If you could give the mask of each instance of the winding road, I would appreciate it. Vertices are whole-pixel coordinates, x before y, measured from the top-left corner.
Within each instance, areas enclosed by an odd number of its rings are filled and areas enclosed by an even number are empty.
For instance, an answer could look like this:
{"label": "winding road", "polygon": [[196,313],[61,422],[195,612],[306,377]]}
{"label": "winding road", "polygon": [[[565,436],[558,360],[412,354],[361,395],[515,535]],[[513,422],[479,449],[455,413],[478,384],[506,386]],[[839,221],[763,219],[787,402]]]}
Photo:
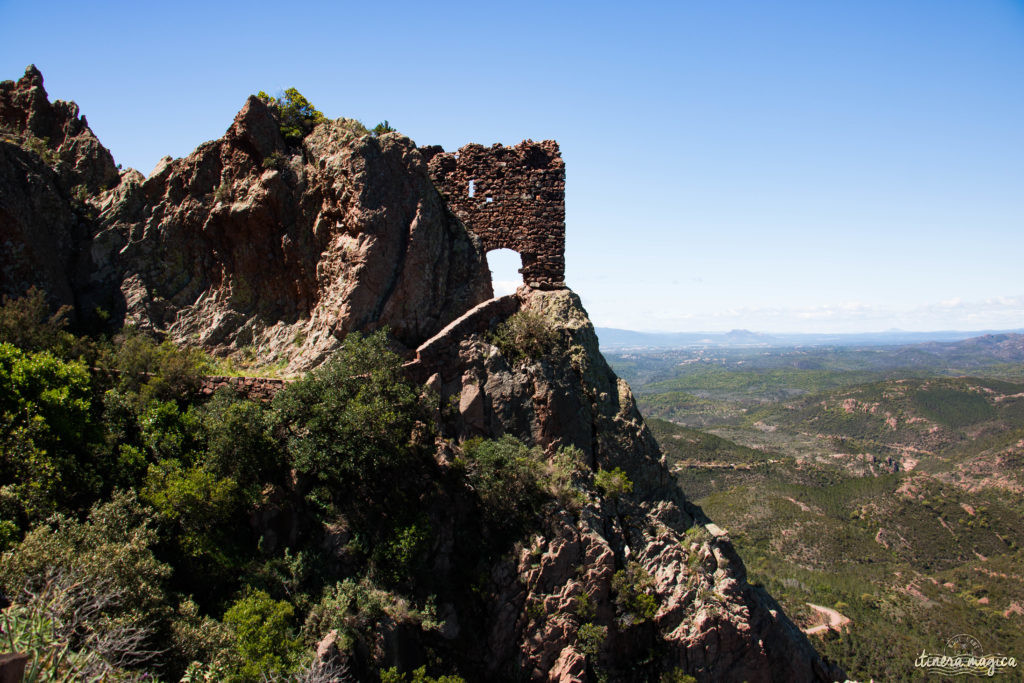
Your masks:
{"label": "winding road", "polygon": [[810,607],[827,618],[827,623],[822,624],[803,630],[805,634],[810,635],[824,632],[830,630],[841,631],[843,627],[851,623],[851,619],[843,615],[834,609],[810,603],[805,603]]}

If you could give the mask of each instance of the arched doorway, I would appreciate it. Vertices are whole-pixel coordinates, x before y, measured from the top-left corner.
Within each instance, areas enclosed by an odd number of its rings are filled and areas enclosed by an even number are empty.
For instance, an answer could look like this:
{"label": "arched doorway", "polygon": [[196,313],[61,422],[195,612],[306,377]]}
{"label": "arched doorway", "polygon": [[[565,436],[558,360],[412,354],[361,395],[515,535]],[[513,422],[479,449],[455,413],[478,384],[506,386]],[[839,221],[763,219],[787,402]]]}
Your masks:
{"label": "arched doorway", "polygon": [[510,249],[495,249],[486,254],[488,266],[491,273],[492,287],[495,298],[512,293],[523,284],[523,277],[519,271],[522,267],[522,259],[519,253]]}

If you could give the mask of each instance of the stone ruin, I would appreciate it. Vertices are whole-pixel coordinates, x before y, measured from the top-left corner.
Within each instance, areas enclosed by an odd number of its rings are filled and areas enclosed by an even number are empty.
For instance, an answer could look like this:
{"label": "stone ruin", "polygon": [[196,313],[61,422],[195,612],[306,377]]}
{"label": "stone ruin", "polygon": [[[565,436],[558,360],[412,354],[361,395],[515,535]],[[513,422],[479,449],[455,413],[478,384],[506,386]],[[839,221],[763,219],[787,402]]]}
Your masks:
{"label": "stone ruin", "polygon": [[565,170],[557,142],[550,140],[538,142],[528,140],[511,147],[495,144],[488,148],[478,144],[465,145],[456,153],[446,153],[438,146],[419,148],[428,161],[430,175],[436,187],[445,197],[450,208],[472,233],[479,237],[485,252],[505,248],[518,252],[522,260],[521,273],[525,284],[536,289],[564,288],[565,203],[564,198]]}

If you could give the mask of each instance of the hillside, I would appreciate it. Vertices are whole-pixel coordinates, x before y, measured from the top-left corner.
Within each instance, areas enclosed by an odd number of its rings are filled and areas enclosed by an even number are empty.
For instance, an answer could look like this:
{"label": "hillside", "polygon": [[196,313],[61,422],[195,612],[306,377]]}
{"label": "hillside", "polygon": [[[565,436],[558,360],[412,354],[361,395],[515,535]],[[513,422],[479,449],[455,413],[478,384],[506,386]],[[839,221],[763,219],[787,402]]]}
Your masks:
{"label": "hillside", "polygon": [[[972,633],[989,652],[1015,653],[1024,649],[1024,593],[1021,589],[1024,514],[1021,464],[1024,453],[1024,384],[991,377],[949,376],[967,366],[1001,377],[1019,377],[1017,339],[1012,335],[945,344],[850,352],[781,349],[751,357],[701,361],[654,371],[666,352],[625,359],[628,368],[648,368],[648,383],[639,383],[638,403],[647,415],[665,415],[692,427],[652,418],[649,422],[683,491],[732,535],[754,581],[763,583],[806,631],[823,622],[817,606],[828,606],[851,621],[837,630],[817,629],[816,645],[858,679],[904,680],[914,677],[913,658],[922,651],[937,652],[953,633]],[[693,391],[662,390],[667,381]]]}
{"label": "hillside", "polygon": [[[48,102],[40,73],[31,66],[22,79],[0,83],[0,236],[5,242],[0,319],[0,486],[0,589],[9,597],[4,626],[33,657],[63,676],[248,681],[271,677],[298,680],[835,680],[844,673],[819,655],[766,591],[750,584],[732,542],[679,489],[625,382],[610,371],[578,297],[563,285],[564,168],[553,141],[511,147],[468,145],[455,154],[420,146],[383,125],[373,134],[353,119],[328,120],[296,92],[249,98],[225,134],[182,159],[166,159],[148,176],[116,168],[73,104]],[[512,295],[492,299],[485,251],[510,245],[522,253],[525,285]],[[239,383],[213,391],[209,375],[226,358],[292,375],[289,381]],[[52,607],[49,630],[32,630],[42,610]],[[465,194],[465,179],[476,180],[480,198]]]}

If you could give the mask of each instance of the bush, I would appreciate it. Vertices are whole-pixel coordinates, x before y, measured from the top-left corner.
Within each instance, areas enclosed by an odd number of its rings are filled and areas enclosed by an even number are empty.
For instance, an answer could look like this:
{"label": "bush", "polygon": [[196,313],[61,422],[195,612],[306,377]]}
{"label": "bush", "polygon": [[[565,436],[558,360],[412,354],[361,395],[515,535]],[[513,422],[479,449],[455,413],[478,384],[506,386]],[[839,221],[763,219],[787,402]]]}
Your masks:
{"label": "bush", "polygon": [[92,411],[90,379],[88,370],[82,362],[63,362],[46,351],[26,353],[9,344],[0,343],[0,485],[9,486],[27,518],[38,518],[62,508],[73,507],[97,492],[102,483],[88,460],[89,444],[99,440],[100,433]]}
{"label": "bush", "polygon": [[595,474],[595,486],[606,496],[613,500],[617,500],[624,495],[633,492],[633,483],[621,468],[617,467],[612,471],[600,470]]}
{"label": "bush", "polygon": [[298,144],[320,123],[328,121],[325,115],[318,111],[296,88],[289,88],[280,96],[275,98],[262,91],[256,96],[263,101],[274,111],[278,121],[281,134],[289,144]]}
{"label": "bush", "polygon": [[189,598],[180,604],[171,624],[171,639],[174,651],[178,659],[178,671],[182,668],[192,672],[190,680],[220,681],[226,677],[226,670],[238,664],[234,651],[235,637],[230,628],[209,616],[201,615],[198,604]]}
{"label": "bush", "polygon": [[152,400],[169,401],[173,400],[182,405],[192,402],[200,387],[203,376],[212,368],[210,360],[205,354],[197,349],[180,349],[168,341],[157,344],[149,338],[132,330],[128,330],[115,340],[117,344],[114,360],[114,369],[120,374],[120,390],[138,394],[142,405]]}
{"label": "bush", "polygon": [[74,578],[80,585],[98,594],[111,592],[121,597],[117,602],[107,605],[103,613],[133,617],[143,624],[165,618],[166,600],[163,585],[170,574],[170,568],[157,560],[152,551],[156,538],[153,512],[140,505],[132,494],[116,493],[110,501],[93,507],[84,523],[57,514],[48,525],[33,529],[15,549],[0,556],[0,590],[8,595],[37,590],[56,574]]}
{"label": "bush", "polygon": [[499,325],[491,337],[491,341],[510,362],[522,359],[538,359],[550,353],[556,348],[559,341],[559,332],[543,314],[527,310],[520,310]]}
{"label": "bush", "polygon": [[207,556],[221,565],[227,564],[224,554],[224,546],[232,546],[238,538],[234,517],[242,514],[241,498],[237,485],[231,478],[219,478],[201,465],[184,468],[175,460],[165,460],[150,466],[141,498],[156,510],[173,531],[175,543],[184,557],[195,558]]}
{"label": "bush", "polygon": [[350,334],[343,348],[322,366],[278,393],[274,400],[272,420],[277,438],[284,444],[290,464],[297,472],[327,487],[337,503],[351,503],[393,489],[400,480],[411,475],[409,466],[417,454],[410,446],[412,431],[421,413],[417,390],[405,378],[400,357],[387,349],[385,331],[364,337],[357,333]]}
{"label": "bush", "polygon": [[603,645],[607,638],[608,627],[589,622],[581,625],[577,633],[577,640],[580,652],[589,658],[596,657],[600,652]]}
{"label": "bush", "polygon": [[379,672],[381,683],[465,683],[465,679],[459,676],[453,675],[443,675],[438,678],[433,677],[427,674],[426,666],[422,666],[406,674],[401,674],[396,666]]}
{"label": "bush", "polygon": [[613,576],[612,583],[612,590],[616,594],[615,601],[618,613],[618,622],[624,627],[638,624],[653,618],[657,612],[659,606],[653,593],[654,583],[653,577],[637,562],[631,561],[624,570],[617,571]]}
{"label": "bush", "polygon": [[283,457],[271,434],[271,425],[267,409],[257,402],[240,399],[222,391],[217,393],[203,408],[199,414],[206,442],[205,466],[220,477],[231,477],[242,487],[251,500],[256,498],[265,482],[279,479],[284,473]]}
{"label": "bush", "polygon": [[22,297],[14,299],[4,296],[0,308],[0,342],[6,342],[26,351],[63,350],[75,346],[75,338],[66,331],[69,316],[72,310],[70,306],[64,306],[53,313],[42,291],[33,287]]}
{"label": "bush", "polygon": [[376,586],[369,579],[363,578],[358,582],[348,578],[325,590],[319,602],[310,610],[303,627],[303,634],[307,640],[318,641],[335,629],[342,639],[338,646],[343,650],[349,650],[357,640],[368,646],[372,645],[375,633],[386,619],[399,623],[412,623],[429,630],[439,626],[430,606],[421,610],[416,608],[405,598]]}
{"label": "bush", "polygon": [[543,453],[538,449],[531,449],[513,437],[506,435],[497,440],[470,440],[463,444],[469,481],[479,497],[482,517],[487,528],[501,543],[512,540],[522,534],[533,525],[547,497],[542,476]]}
{"label": "bush", "polygon": [[140,440],[153,461],[168,459],[178,460],[184,463],[191,463],[200,458],[203,450],[202,427],[198,411],[192,408],[180,409],[176,403],[164,401],[151,401],[139,418]]}
{"label": "bush", "polygon": [[265,169],[280,169],[286,164],[286,158],[280,152],[274,152],[264,158],[261,165]]}
{"label": "bush", "polygon": [[399,526],[381,542],[375,544],[373,555],[374,574],[392,585],[412,583],[415,575],[426,559],[433,535],[428,520],[422,519],[407,525]]}
{"label": "bush", "polygon": [[250,593],[233,604],[225,613],[223,621],[234,633],[236,641],[235,646],[238,659],[234,672],[245,681],[263,681],[267,675],[285,675],[296,668],[303,651],[301,643],[293,634],[291,628],[294,610],[287,602],[274,600],[262,590]]}

